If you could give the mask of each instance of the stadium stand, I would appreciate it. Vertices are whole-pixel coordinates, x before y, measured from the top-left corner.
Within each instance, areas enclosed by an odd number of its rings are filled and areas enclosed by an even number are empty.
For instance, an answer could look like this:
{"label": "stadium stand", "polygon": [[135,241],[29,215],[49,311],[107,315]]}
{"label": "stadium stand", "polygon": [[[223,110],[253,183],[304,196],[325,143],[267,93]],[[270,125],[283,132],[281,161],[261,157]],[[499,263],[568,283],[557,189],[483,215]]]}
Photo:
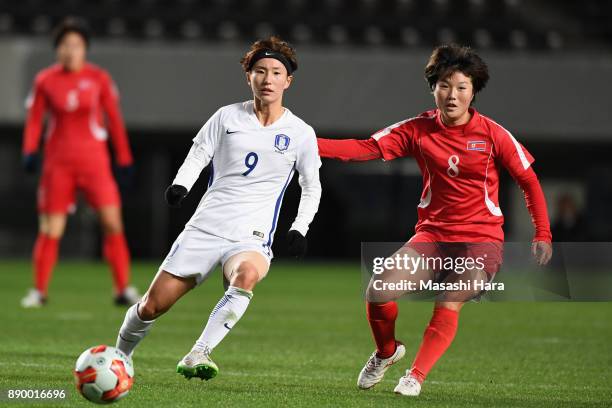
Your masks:
{"label": "stadium stand", "polygon": [[471,44],[482,49],[497,49],[507,51],[535,50],[544,51],[608,48],[612,45],[612,3],[602,0],[569,1],[478,0],[288,0],[281,2],[266,0],[101,0],[93,2],[77,0],[61,0],[50,2],[42,0],[5,0],[0,2],[0,36],[15,35],[46,35],[59,20],[67,15],[80,15],[90,23],[96,36],[120,39],[128,37],[140,40],[174,40],[242,42],[273,33],[279,34],[297,44],[312,44],[328,46],[381,46],[411,48],[428,47],[445,41]]}

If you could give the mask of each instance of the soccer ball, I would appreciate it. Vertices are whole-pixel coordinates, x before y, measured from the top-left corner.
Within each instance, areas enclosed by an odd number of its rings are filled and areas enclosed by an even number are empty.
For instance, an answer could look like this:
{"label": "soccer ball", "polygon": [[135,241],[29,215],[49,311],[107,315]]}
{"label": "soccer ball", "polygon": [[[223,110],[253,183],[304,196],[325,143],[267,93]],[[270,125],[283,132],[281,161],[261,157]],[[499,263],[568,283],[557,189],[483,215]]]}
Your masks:
{"label": "soccer ball", "polygon": [[124,353],[116,348],[104,345],[100,345],[84,351],[77,360],[74,372],[75,381],[77,390],[87,399],[92,402],[100,404],[106,404],[115,402],[127,395],[133,383],[134,369],[130,358]]}

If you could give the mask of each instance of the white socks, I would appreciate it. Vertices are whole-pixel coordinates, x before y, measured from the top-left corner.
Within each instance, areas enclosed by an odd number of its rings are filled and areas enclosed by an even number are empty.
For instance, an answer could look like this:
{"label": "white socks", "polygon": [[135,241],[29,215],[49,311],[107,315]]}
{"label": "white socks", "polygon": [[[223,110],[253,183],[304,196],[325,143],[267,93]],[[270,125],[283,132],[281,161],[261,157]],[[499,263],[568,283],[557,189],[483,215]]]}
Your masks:
{"label": "white socks", "polygon": [[138,344],[147,334],[155,320],[147,321],[141,320],[137,313],[138,306],[138,302],[128,309],[123,323],[121,327],[117,338],[116,347],[117,348],[126,354],[131,357],[134,349]]}
{"label": "white socks", "polygon": [[246,290],[230,285],[224,295],[213,310],[205,327],[201,335],[191,350],[205,350],[212,351],[223,339],[235,324],[238,322],[245,312],[253,295],[251,291]]}
{"label": "white socks", "polygon": [[[245,312],[253,295],[252,292],[233,286],[229,286],[223,297],[222,297],[213,310],[205,327],[201,335],[193,347],[193,349],[202,350],[208,349],[210,352],[221,342],[234,325],[238,322]],[[128,309],[123,323],[121,327],[117,338],[116,347],[131,357],[135,348],[138,344],[147,334],[155,320],[147,321],[142,321],[137,312],[138,303]]]}

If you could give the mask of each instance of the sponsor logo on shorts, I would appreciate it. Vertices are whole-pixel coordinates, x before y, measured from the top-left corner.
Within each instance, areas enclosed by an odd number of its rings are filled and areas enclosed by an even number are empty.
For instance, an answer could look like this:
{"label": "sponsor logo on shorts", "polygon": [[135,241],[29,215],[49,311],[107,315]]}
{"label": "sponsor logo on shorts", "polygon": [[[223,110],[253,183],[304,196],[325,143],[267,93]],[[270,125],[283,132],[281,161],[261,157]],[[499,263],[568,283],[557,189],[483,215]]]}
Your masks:
{"label": "sponsor logo on shorts", "polygon": [[257,231],[253,231],[253,235],[258,237],[262,239],[264,238],[264,233]]}

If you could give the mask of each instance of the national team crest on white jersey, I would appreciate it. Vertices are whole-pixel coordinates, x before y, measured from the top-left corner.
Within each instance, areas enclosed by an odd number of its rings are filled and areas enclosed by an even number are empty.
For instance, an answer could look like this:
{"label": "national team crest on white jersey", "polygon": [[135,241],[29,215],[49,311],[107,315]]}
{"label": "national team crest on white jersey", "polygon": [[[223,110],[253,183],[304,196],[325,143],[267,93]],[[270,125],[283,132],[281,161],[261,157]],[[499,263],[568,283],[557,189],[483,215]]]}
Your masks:
{"label": "national team crest on white jersey", "polygon": [[279,134],[275,136],[275,147],[278,151],[282,152],[287,150],[289,146],[290,142],[290,138],[287,135],[283,134]]}
{"label": "national team crest on white jersey", "polygon": [[[188,157],[175,178],[173,184],[180,184],[190,190],[206,164],[212,161],[211,174],[212,183],[202,198],[195,213],[186,225],[218,237],[238,242],[256,243],[257,249],[270,254],[284,195],[295,173],[299,173],[299,184],[308,194],[304,193],[293,228],[305,235],[309,225],[317,210],[320,196],[320,185],[318,171],[321,164],[317,149],[316,135],[313,129],[287,109],[277,121],[264,128],[255,114],[254,100],[222,107],[209,119],[196,136]],[[193,156],[198,159],[198,166],[191,166]]]}

